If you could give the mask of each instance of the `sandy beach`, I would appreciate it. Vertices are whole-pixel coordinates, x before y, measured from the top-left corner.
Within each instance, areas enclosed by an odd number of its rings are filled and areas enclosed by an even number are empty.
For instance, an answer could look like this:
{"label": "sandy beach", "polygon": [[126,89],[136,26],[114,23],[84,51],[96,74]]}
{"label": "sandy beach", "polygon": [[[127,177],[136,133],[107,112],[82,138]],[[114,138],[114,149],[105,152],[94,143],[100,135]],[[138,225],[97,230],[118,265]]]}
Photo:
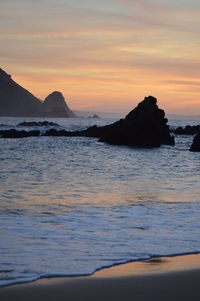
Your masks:
{"label": "sandy beach", "polygon": [[27,284],[17,285],[6,287],[0,289],[0,300],[11,301],[36,300],[40,301],[49,300],[98,300],[156,300],[177,300],[200,300],[200,255],[188,255],[186,256],[157,258],[147,261],[124,264],[110,268],[104,269],[89,277],[65,278],[44,279]]}

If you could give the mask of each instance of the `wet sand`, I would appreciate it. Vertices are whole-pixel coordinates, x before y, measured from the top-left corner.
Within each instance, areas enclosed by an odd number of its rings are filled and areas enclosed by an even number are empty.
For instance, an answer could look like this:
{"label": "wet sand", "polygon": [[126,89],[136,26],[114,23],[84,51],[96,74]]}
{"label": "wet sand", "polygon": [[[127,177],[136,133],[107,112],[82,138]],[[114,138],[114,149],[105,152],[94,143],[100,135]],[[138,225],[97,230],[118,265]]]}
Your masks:
{"label": "wet sand", "polygon": [[136,262],[120,265],[102,270],[97,272],[93,275],[88,277],[44,279],[31,283],[0,288],[0,301],[16,301],[35,300],[39,301],[66,300],[90,300],[94,301],[105,300],[126,300],[141,301],[146,300],[163,301],[168,300],[180,301],[188,300],[186,301],[200,300],[200,255],[188,255],[186,256],[156,258],[152,260],[141,262]]}

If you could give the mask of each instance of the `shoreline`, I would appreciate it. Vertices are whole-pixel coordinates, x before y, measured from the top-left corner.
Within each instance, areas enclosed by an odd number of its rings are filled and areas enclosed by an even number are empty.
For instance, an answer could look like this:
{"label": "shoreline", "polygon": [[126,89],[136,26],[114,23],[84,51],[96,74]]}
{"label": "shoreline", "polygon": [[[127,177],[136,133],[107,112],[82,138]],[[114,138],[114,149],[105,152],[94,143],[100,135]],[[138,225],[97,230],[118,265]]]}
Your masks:
{"label": "shoreline", "polygon": [[166,255],[154,255],[148,258],[141,258],[133,260],[128,260],[123,262],[119,262],[109,265],[102,266],[98,268],[96,268],[93,272],[89,273],[81,274],[71,274],[73,275],[67,274],[60,274],[50,275],[38,276],[37,278],[30,280],[11,283],[0,286],[0,290],[2,288],[16,286],[21,285],[25,285],[44,280],[61,279],[74,279],[79,278],[92,277],[96,275],[96,273],[102,272],[105,270],[109,270],[109,271],[114,268],[118,268],[120,266],[126,266],[132,264],[136,265],[142,263],[157,261],[157,260],[161,261],[162,259],[169,258],[174,259],[172,258],[186,257],[194,255],[199,255],[200,257],[200,251],[194,251],[196,252],[181,253]]}
{"label": "shoreline", "polygon": [[200,288],[199,284],[200,274],[200,254],[196,254],[162,257],[156,257],[142,261],[136,261],[117,265],[99,270],[90,276],[85,276],[48,278],[44,278],[30,283],[5,286],[0,288],[0,299],[6,301],[17,300],[15,301],[32,300],[76,300],[200,300]]}

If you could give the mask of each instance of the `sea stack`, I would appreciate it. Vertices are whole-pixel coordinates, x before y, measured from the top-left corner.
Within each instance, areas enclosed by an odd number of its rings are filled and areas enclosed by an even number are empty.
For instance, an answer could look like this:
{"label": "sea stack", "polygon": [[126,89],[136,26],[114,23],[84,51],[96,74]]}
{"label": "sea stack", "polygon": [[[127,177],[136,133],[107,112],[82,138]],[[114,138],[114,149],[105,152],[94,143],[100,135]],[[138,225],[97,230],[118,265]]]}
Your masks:
{"label": "sea stack", "polygon": [[44,101],[42,105],[42,106],[43,115],[50,117],[75,117],[74,113],[70,110],[66,103],[64,98],[61,92],[55,91],[54,92],[47,96]]}
{"label": "sea stack", "polygon": [[144,147],[158,147],[163,144],[170,145],[174,145],[174,137],[170,135],[169,127],[167,124],[168,121],[165,117],[165,112],[157,107],[157,98],[150,96],[149,97],[145,97],[145,99],[123,119],[120,120],[110,125],[107,125],[102,127],[98,127],[95,125],[87,129],[82,131],[70,132],[69,131],[52,129],[46,132],[45,135],[50,136],[79,136],[99,138],[99,142],[105,142],[111,144],[118,145],[122,145]]}
{"label": "sea stack", "polygon": [[124,145],[144,147],[157,147],[163,144],[174,145],[174,137],[170,135],[169,127],[167,124],[168,121],[165,117],[165,112],[157,107],[157,99],[152,96],[147,96],[143,101],[139,103],[137,107],[130,112],[126,117],[107,127],[101,137],[99,141],[119,145]]}

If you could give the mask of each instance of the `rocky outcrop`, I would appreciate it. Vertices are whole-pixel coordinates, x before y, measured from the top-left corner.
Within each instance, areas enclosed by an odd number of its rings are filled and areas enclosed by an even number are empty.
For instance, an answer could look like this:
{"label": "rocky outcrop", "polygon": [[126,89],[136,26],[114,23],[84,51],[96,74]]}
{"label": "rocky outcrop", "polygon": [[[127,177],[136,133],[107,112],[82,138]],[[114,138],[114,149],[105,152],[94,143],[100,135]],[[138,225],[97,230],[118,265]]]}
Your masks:
{"label": "rocky outcrop", "polygon": [[60,92],[54,92],[47,97],[44,102],[37,98],[35,96],[12,80],[11,76],[4,71],[5,70],[0,69],[0,116],[8,116],[31,117],[75,117],[74,113],[68,107],[63,96]]}
{"label": "rocky outcrop", "polygon": [[[42,136],[70,137],[76,137],[80,136],[85,137],[91,137],[98,138],[100,142],[104,142],[117,145],[121,145],[145,147],[158,147],[162,144],[174,145],[174,137],[170,135],[169,129],[165,115],[164,111],[158,108],[156,98],[149,96],[144,99],[141,103],[124,118],[110,125],[107,125],[102,127],[98,127],[95,125],[85,130],[79,131],[71,131],[52,129],[48,130]],[[30,135],[39,135],[39,131],[35,131],[29,132],[24,131],[18,132],[14,130],[2,131],[1,130],[0,135],[5,138],[27,137]]]}
{"label": "rocky outcrop", "polygon": [[136,146],[145,147],[158,147],[162,144],[174,145],[174,137],[170,135],[169,129],[165,115],[164,111],[158,108],[156,98],[150,96],[145,98],[142,102],[124,118],[110,125],[99,127],[95,125],[87,129],[82,131],[70,132],[64,130],[60,131],[53,129],[50,130],[45,133],[46,136],[81,136],[99,138],[99,142],[106,142],[111,144],[120,145]]}
{"label": "rocky outcrop", "polygon": [[174,145],[174,137],[170,136],[169,127],[167,124],[168,121],[165,117],[165,112],[157,107],[157,98],[150,96],[149,97],[145,97],[145,99],[123,119],[109,126],[103,134],[100,139],[101,142],[107,142],[112,144],[123,145],[137,146],[144,147],[150,147],[159,146],[162,144]]}
{"label": "rocky outcrop", "polygon": [[190,151],[193,152],[200,152],[200,133],[198,134],[194,137],[193,142],[190,148]]}
{"label": "rocky outcrop", "polygon": [[60,126],[56,123],[47,121],[41,121],[37,122],[35,121],[27,122],[25,121],[20,123],[16,126],[19,127],[40,127],[55,126]]}
{"label": "rocky outcrop", "polygon": [[172,131],[176,134],[179,135],[194,135],[200,132],[200,125],[192,126],[188,125],[186,126],[183,128],[184,127],[179,127]]}
{"label": "rocky outcrop", "polygon": [[44,115],[50,117],[75,117],[74,113],[70,110],[66,103],[64,98],[61,92],[55,91],[48,96],[47,96],[42,105],[43,116]]}
{"label": "rocky outcrop", "polygon": [[0,134],[1,138],[21,138],[34,137],[38,137],[40,135],[40,131],[18,131],[14,129],[9,129],[11,130],[0,130]]}

